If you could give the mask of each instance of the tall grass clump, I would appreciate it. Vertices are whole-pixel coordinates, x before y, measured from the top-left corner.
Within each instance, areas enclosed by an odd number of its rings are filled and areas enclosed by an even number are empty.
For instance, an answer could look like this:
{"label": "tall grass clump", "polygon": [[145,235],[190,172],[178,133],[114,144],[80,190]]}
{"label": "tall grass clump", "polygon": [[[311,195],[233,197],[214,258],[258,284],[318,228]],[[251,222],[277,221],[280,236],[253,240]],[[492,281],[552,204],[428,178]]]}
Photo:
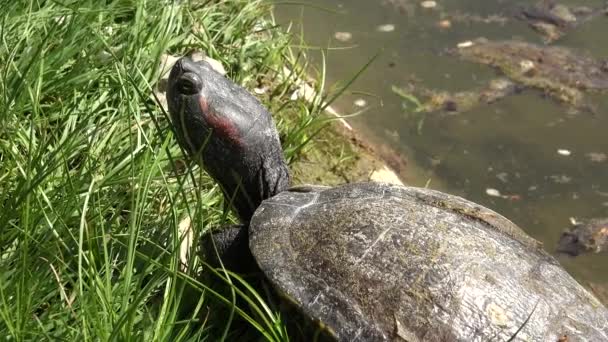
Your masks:
{"label": "tall grass clump", "polygon": [[[0,37],[0,336],[12,340],[124,340],[161,341],[240,339],[286,340],[285,325],[277,311],[265,304],[266,294],[259,294],[241,278],[226,271],[211,271],[196,253],[197,243],[193,243],[185,262],[179,255],[184,234],[179,224],[189,217],[195,242],[205,230],[231,220],[226,214],[219,189],[199,167],[185,161],[175,140],[166,115],[153,91],[161,76],[160,57],[166,53],[178,56],[198,50],[224,63],[230,78],[247,86],[271,85],[263,101],[278,113],[291,112],[291,119],[278,118],[289,159],[294,159],[309,137],[304,129],[321,108],[320,100],[310,105],[288,100],[294,77],[278,77],[284,66],[299,59],[288,52],[289,37],[271,23],[268,3],[261,1],[36,0],[1,2]],[[201,271],[226,284],[237,284],[226,295],[218,293],[199,277]],[[245,322],[250,331],[243,336],[234,322]]]}

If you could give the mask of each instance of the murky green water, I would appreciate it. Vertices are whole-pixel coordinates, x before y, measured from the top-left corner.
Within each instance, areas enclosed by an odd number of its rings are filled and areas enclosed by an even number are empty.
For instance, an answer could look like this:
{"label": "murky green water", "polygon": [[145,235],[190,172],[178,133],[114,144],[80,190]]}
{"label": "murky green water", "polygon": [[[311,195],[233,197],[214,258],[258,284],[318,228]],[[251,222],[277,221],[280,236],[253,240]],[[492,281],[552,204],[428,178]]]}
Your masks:
{"label": "murky green water", "polygon": [[[452,28],[442,30],[436,25],[443,14],[457,12],[483,16],[514,13],[518,5],[515,1],[489,0],[464,0],[438,1],[439,8],[429,10],[421,8],[419,1],[401,0],[384,1],[362,0],[339,1],[305,0],[312,6],[278,5],[276,11],[278,23],[294,22],[310,46],[326,49],[328,80],[332,82],[347,80],[377,52],[382,52],[373,64],[338,102],[336,107],[345,114],[359,110],[353,103],[355,99],[365,98],[369,109],[366,113],[349,121],[375,139],[389,143],[427,173],[407,180],[411,185],[423,185],[430,179],[430,187],[458,194],[494,209],[512,220],[545,244],[547,250],[552,251],[563,229],[569,226],[569,217],[583,218],[608,216],[608,161],[592,161],[589,153],[608,153],[608,95],[596,94],[589,98],[597,107],[596,115],[588,113],[571,114],[569,110],[534,91],[527,91],[461,114],[430,113],[426,115],[421,131],[416,130],[420,118],[403,109],[401,98],[391,91],[392,86],[404,86],[413,80],[428,88],[456,91],[473,89],[496,77],[496,72],[489,67],[461,61],[442,52],[460,42],[483,36],[491,40],[520,39],[540,44],[542,39],[523,22],[514,19],[504,23],[477,23],[452,21]],[[598,58],[608,58],[608,16],[600,16],[569,33],[555,44],[586,50]],[[562,264],[581,281],[608,284],[608,255],[582,255],[576,258],[559,257]],[[515,200],[486,195],[486,188],[498,189],[503,195],[515,195]],[[567,5],[576,4],[601,7],[603,1],[561,1]],[[334,32],[351,32],[352,40],[340,43],[334,37]],[[394,32],[379,32],[376,27],[387,24],[395,25]],[[309,54],[318,64],[321,60],[319,50],[309,50]],[[566,156],[558,154],[557,149],[568,149],[572,155]]]}

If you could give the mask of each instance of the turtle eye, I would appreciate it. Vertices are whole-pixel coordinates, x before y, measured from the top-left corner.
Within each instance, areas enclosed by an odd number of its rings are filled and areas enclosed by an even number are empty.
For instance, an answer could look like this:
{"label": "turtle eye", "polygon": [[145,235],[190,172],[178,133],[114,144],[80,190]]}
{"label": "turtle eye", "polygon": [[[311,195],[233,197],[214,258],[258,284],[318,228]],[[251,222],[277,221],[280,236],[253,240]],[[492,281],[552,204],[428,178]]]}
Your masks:
{"label": "turtle eye", "polygon": [[196,94],[199,90],[194,81],[190,78],[182,77],[184,78],[179,79],[178,83],[177,84],[177,88],[178,90],[181,94],[190,95]]}

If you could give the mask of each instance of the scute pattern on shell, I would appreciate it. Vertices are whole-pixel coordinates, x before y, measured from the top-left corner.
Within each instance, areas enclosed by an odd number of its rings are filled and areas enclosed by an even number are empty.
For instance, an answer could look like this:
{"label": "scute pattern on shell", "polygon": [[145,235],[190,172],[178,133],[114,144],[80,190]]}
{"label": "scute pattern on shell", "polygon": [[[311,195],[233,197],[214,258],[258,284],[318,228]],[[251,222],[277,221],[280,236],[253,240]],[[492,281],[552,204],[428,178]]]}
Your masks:
{"label": "scute pattern on shell", "polygon": [[365,341],[372,340],[469,341],[508,340],[530,316],[530,319],[514,340],[555,341],[565,334],[579,341],[608,340],[608,311],[566,272],[563,268],[511,222],[490,210],[460,198],[431,190],[374,183],[358,183],[332,188],[313,186],[295,191],[287,191],[263,202],[250,223],[250,248],[260,267],[276,288],[298,305],[305,314],[322,323],[341,341]]}

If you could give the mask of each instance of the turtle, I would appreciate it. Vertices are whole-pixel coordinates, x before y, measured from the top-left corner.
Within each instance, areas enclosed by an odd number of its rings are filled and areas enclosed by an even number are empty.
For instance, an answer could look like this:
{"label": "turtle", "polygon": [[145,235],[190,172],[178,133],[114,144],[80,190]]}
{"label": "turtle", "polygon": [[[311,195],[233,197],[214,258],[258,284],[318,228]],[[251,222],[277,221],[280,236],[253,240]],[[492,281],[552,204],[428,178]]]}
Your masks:
{"label": "turtle", "polygon": [[599,253],[608,251],[608,218],[595,218],[583,221],[572,220],[572,227],[562,233],[557,248],[558,253],[566,254],[574,257],[581,254],[592,253]]}
{"label": "turtle", "polygon": [[333,187],[318,185],[291,185],[289,172],[271,114],[251,93],[216,72],[206,62],[195,62],[185,57],[176,62],[169,76],[167,94],[169,112],[178,141],[192,158],[199,162],[219,184],[243,225],[212,234],[223,259],[233,252],[242,253],[233,262],[240,264],[252,263],[284,301],[297,308],[306,318],[322,327],[332,339],[339,341],[554,341],[567,336],[573,341],[608,341],[608,310],[533,239],[512,222],[491,210],[460,197],[429,189],[381,183],[351,183]]}

